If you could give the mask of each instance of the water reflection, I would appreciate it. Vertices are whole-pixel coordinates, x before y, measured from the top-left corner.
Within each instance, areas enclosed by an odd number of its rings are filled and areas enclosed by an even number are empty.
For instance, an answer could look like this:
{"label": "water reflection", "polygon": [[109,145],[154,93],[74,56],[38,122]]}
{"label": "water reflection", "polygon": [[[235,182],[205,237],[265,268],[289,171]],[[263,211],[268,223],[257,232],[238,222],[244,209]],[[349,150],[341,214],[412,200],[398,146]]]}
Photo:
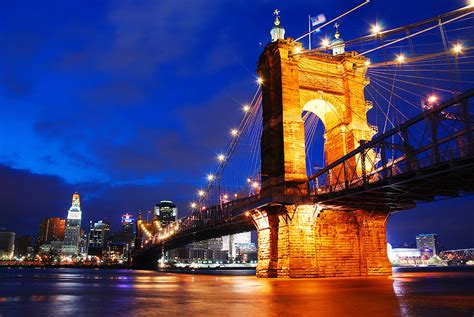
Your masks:
{"label": "water reflection", "polygon": [[103,315],[129,316],[166,315],[275,316],[281,315],[316,316],[371,316],[430,315],[436,313],[458,315],[474,311],[474,278],[473,274],[413,273],[395,273],[393,277],[369,278],[283,279],[258,279],[252,276],[226,276],[175,274],[141,271],[113,270],[45,270],[39,274],[37,270],[22,270],[19,284],[18,271],[0,271],[0,316],[32,315],[36,316]]}

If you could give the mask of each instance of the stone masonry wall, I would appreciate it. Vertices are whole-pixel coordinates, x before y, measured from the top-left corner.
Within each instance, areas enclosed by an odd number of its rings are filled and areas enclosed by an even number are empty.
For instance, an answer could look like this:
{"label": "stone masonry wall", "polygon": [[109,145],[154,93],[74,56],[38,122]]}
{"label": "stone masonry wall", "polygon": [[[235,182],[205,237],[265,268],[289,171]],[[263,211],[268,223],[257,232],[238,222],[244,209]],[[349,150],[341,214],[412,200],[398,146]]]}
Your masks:
{"label": "stone masonry wall", "polygon": [[285,211],[278,213],[279,217],[269,214],[269,226],[258,230],[259,254],[259,262],[257,268],[257,277],[338,277],[384,275],[391,275],[391,267],[386,252],[385,213],[376,213],[364,211],[346,212],[325,210],[316,215],[314,206],[310,205],[287,206]]}

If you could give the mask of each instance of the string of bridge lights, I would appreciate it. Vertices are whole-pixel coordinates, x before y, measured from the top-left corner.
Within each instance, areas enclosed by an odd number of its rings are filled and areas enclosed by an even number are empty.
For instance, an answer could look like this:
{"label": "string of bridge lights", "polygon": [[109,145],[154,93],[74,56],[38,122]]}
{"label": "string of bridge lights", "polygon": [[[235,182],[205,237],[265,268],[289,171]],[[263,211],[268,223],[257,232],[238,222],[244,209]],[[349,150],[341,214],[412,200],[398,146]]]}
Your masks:
{"label": "string of bridge lights", "polygon": [[[203,189],[198,189],[197,194],[199,201],[197,202],[194,201],[189,204],[191,210],[196,210],[199,206],[203,211],[207,208],[202,204],[204,199],[211,189],[215,181],[219,179],[224,164],[229,160],[232,153],[232,146],[236,144],[238,139],[243,131],[242,131],[245,127],[244,123],[251,113],[252,106],[256,106],[256,98],[264,82],[263,78],[257,77],[255,81],[258,86],[258,88],[250,104],[248,103],[243,104],[241,108],[243,115],[239,128],[233,128],[228,131],[232,139],[228,148],[229,155],[222,153],[217,154],[216,159],[219,165],[216,167],[217,173],[208,173],[205,178],[208,182],[207,191]],[[252,178],[247,178],[247,182],[251,188],[255,190],[259,189],[260,185],[257,181],[252,180]],[[229,199],[229,194],[223,194],[219,193],[219,202]],[[238,198],[238,194],[234,193],[234,198]]]}

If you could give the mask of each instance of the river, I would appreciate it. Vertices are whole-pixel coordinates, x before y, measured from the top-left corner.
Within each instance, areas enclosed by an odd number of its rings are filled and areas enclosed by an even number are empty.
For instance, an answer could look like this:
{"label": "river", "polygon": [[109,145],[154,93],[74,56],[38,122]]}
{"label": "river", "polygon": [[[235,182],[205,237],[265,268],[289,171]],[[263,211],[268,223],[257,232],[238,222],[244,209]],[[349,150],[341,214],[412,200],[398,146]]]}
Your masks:
{"label": "river", "polygon": [[281,279],[258,279],[250,275],[242,276],[235,272],[227,272],[223,275],[161,273],[148,271],[81,269],[4,269],[0,270],[0,316],[170,316],[380,316],[474,316],[474,271],[448,272],[396,272],[390,277],[361,278]]}

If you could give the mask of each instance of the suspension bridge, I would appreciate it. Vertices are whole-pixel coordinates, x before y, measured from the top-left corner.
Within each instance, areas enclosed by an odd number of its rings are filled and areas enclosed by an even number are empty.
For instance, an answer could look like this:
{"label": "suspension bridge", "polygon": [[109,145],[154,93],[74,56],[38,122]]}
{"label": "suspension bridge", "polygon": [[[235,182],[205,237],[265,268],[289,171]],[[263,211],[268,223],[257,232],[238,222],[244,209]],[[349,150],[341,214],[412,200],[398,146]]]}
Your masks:
{"label": "suspension bridge", "polygon": [[[337,23],[334,39],[321,38],[321,45],[313,49],[305,49],[301,41],[314,30],[297,39],[287,38],[277,10],[274,26],[271,32],[272,40],[262,52],[257,65],[258,87],[250,103],[243,106],[243,116],[237,127],[230,129],[230,141],[225,151],[217,156],[217,167],[207,176],[208,184],[197,192],[197,200],[191,203],[189,215],[163,227],[156,221],[148,222],[138,219],[133,263],[136,268],[156,268],[158,259],[163,252],[189,243],[230,234],[254,230],[258,231],[258,256],[257,277],[307,277],[384,275],[392,273],[387,257],[385,224],[390,213],[411,209],[419,203],[468,195],[474,191],[474,148],[473,123],[474,71],[473,4],[460,9],[408,25],[385,30],[375,23],[370,34],[344,42]],[[367,1],[321,26],[331,25],[368,3]]]}

